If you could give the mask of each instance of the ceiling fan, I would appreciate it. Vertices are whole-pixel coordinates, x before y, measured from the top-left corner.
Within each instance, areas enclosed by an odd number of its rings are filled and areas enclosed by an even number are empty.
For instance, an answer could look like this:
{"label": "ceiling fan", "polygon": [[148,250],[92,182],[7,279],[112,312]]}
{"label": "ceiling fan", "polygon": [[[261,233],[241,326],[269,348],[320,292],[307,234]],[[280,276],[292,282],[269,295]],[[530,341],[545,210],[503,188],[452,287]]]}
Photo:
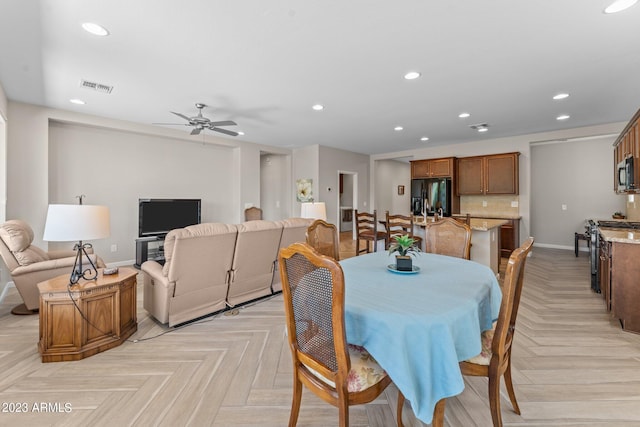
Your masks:
{"label": "ceiling fan", "polygon": [[188,121],[188,123],[153,123],[159,125],[177,125],[192,126],[193,128],[190,135],[198,135],[202,130],[207,129],[232,136],[238,136],[238,132],[231,131],[226,129],[219,128],[219,126],[225,126],[238,125],[233,121],[229,120],[221,121],[212,121],[202,115],[202,111],[207,105],[200,103],[196,103],[195,105],[198,109],[198,115],[193,117],[189,117],[183,114],[171,111],[174,114]]}

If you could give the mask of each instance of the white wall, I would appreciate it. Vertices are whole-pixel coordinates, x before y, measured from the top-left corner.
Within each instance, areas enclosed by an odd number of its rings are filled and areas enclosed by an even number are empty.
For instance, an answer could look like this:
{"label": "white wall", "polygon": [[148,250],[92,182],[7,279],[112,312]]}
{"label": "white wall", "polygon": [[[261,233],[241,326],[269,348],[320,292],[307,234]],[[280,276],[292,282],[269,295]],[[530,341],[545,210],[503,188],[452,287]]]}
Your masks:
{"label": "white wall", "polygon": [[[392,160],[381,160],[376,162],[376,173],[373,178],[375,182],[375,207],[378,213],[379,218],[382,218],[387,210],[392,214],[398,214],[409,215],[411,211],[411,168],[409,163]],[[398,195],[398,185],[404,185],[404,195]]]}
{"label": "white wall", "polygon": [[[96,252],[100,254],[106,262],[132,259],[136,256],[134,242],[138,235],[138,198],[193,198],[202,199],[201,216],[203,222],[236,222],[236,211],[230,202],[236,199],[239,192],[237,183],[227,179],[227,170],[234,161],[234,149],[203,144],[135,134],[109,129],[53,122],[49,126],[49,203],[77,204],[76,196],[82,194],[87,195],[83,203],[109,206],[111,219],[111,234],[109,238],[92,242]],[[113,254],[110,250],[112,244],[117,244],[118,251]],[[60,248],[60,244],[50,243],[49,247],[54,249]]]}
{"label": "white wall", "polygon": [[7,129],[6,125],[7,115],[7,99],[1,84],[0,85],[0,223],[4,222],[6,218],[7,181]]}
{"label": "white wall", "polygon": [[340,219],[339,200],[339,176],[340,172],[352,172],[357,174],[357,178],[353,181],[357,183],[357,200],[354,200],[353,209],[368,210],[371,206],[367,196],[369,193],[369,156],[344,150],[337,149],[329,147],[319,146],[319,197],[317,200],[326,202],[327,218],[328,223],[338,224]]}
{"label": "white wall", "polygon": [[291,175],[290,169],[291,156],[285,155],[276,155],[268,153],[261,155],[260,161],[260,207],[263,211],[263,218],[267,220],[277,220],[287,218],[293,216],[299,216],[299,211],[291,216],[291,198],[296,197],[289,192]]}
{"label": "white wall", "polygon": [[[399,158],[411,156],[414,160],[445,157],[461,157],[502,153],[509,152],[520,152],[519,173],[519,206],[521,218],[520,227],[520,238],[521,242],[532,234],[531,225],[531,174],[546,174],[544,169],[535,171],[531,170],[530,144],[533,142],[583,137],[599,135],[619,134],[627,123],[613,123],[610,124],[569,129],[566,130],[523,135],[505,138],[493,139],[457,144],[436,146],[398,152],[393,152],[371,156],[372,177],[376,175],[375,164],[377,160]],[[558,185],[553,190],[562,193],[564,192],[562,186]],[[536,240],[536,244],[541,243],[547,243]],[[609,184],[610,179],[606,179]]]}
{"label": "white wall", "polygon": [[[614,212],[625,210],[626,196],[614,194],[613,187],[613,146],[616,136],[589,140],[535,145],[531,146],[531,170],[536,171],[531,177],[531,231],[539,243],[546,246],[570,249],[574,249],[574,232],[584,233],[585,219],[609,219]],[[568,209],[562,211],[563,203]]]}
{"label": "white wall", "polygon": [[[75,203],[74,195],[87,194],[86,203],[92,203],[96,193],[110,204],[129,203],[125,199],[129,190],[119,183],[124,180],[143,186],[143,190],[151,192],[157,183],[157,196],[208,189],[209,195],[198,197],[203,198],[203,219],[238,223],[242,218],[244,200],[258,204],[260,197],[260,150],[288,156],[292,150],[255,144],[234,139],[218,137],[207,133],[196,140],[183,131],[86,115],[69,111],[49,109],[24,103],[9,102],[7,129],[7,218],[22,218],[33,227],[35,235],[34,244],[46,249],[49,245],[41,240],[49,201],[50,177],[54,178],[50,188],[64,203]],[[130,223],[116,224],[112,221],[112,234],[123,227],[128,237],[118,236],[118,242],[124,239],[131,243],[118,243],[118,251],[115,255],[95,243],[101,249],[99,253],[108,261],[133,261],[133,240],[137,235],[130,236]],[[67,134],[83,152],[64,154],[54,151],[50,159],[49,122],[57,123],[52,131],[65,151]],[[88,190],[79,188],[69,177],[77,175],[79,169],[84,171],[83,178],[94,186]],[[87,132],[85,141],[79,141],[75,132]],[[93,146],[93,138],[104,143],[103,147]],[[104,245],[112,243],[105,239]],[[54,172],[49,172],[50,163]]]}
{"label": "white wall", "polygon": [[299,217],[301,212],[301,203],[296,200],[296,181],[299,179],[312,179],[312,188],[314,200],[319,201],[326,201],[319,197],[319,145],[313,145],[293,150],[293,170],[291,184],[291,195],[292,217]]}

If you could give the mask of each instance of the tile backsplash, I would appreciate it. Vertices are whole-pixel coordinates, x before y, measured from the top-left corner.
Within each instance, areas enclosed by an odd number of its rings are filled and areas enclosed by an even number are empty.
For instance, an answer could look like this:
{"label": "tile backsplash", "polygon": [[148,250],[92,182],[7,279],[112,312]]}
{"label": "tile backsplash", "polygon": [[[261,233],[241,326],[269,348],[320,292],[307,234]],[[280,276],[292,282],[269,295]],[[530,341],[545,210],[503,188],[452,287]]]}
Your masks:
{"label": "tile backsplash", "polygon": [[[628,220],[633,221],[640,221],[640,194],[634,194],[633,197],[625,196],[627,198],[626,209],[626,215]],[[630,200],[633,199],[633,201]]]}
{"label": "tile backsplash", "polygon": [[519,199],[517,195],[493,196],[460,196],[460,213],[463,214],[469,213],[473,216],[493,216],[511,218],[519,217]]}

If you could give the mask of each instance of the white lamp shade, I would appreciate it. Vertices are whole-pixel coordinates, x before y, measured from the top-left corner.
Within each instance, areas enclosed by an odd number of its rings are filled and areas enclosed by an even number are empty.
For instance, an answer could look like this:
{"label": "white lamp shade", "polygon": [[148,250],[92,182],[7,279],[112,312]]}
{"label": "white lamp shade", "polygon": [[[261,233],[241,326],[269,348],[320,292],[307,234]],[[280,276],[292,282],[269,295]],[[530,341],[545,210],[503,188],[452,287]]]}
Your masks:
{"label": "white lamp shade", "polygon": [[306,218],[321,219],[326,221],[326,207],[324,202],[311,202],[309,203],[302,203],[301,208],[301,217]]}
{"label": "white lamp shade", "polygon": [[108,237],[110,233],[110,219],[109,210],[107,206],[87,205],[60,205],[54,204],[49,205],[44,233],[43,240],[48,241],[80,241],[100,239]]}

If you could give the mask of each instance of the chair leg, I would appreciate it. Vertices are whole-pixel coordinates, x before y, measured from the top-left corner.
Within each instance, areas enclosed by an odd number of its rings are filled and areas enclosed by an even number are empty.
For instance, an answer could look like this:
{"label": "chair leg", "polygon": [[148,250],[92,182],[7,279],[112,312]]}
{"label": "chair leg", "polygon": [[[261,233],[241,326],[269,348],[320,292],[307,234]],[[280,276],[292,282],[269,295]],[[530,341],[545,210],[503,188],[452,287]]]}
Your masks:
{"label": "chair leg", "polygon": [[501,411],[500,404],[500,379],[499,375],[489,375],[489,400],[492,419],[494,427],[502,427]]}
{"label": "chair leg", "polygon": [[289,423],[289,427],[295,427],[297,423],[298,416],[301,403],[302,389],[302,384],[297,377],[294,377],[292,405],[290,415]]}
{"label": "chair leg", "polygon": [[356,250],[355,255],[358,256],[359,256],[360,252],[360,240],[359,236],[356,236]]}
{"label": "chair leg", "polygon": [[399,389],[398,392],[397,413],[397,426],[399,427],[403,427],[402,416],[403,408],[405,400],[405,398],[403,394]]}
{"label": "chair leg", "polygon": [[509,356],[508,364],[504,374],[504,378],[507,391],[511,401],[514,412],[519,415],[521,414],[516,398],[515,393],[512,382],[511,371],[511,361]]}
{"label": "chair leg", "polygon": [[344,396],[346,397],[338,402],[339,418],[339,426],[342,427],[349,427],[349,410],[348,397]]}
{"label": "chair leg", "polygon": [[439,400],[436,405],[434,409],[434,413],[432,423],[432,427],[444,427],[444,415],[445,411],[446,399],[444,398]]}

